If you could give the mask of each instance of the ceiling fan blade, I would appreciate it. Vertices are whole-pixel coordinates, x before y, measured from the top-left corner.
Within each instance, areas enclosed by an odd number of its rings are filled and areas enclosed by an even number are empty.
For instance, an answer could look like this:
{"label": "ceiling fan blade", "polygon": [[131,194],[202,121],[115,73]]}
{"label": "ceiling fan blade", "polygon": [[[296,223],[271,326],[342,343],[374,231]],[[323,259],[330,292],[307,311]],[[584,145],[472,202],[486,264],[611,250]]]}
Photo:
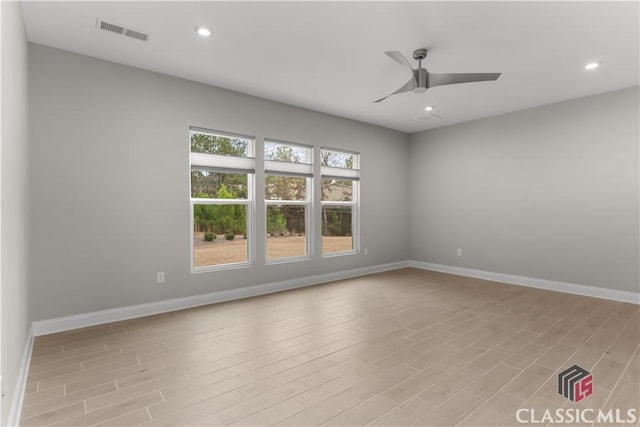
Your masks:
{"label": "ceiling fan blade", "polygon": [[378,103],[384,100],[390,96],[396,94],[413,91],[413,90],[416,86],[415,78],[412,78],[400,88],[394,92],[382,98],[373,101],[373,103]]}
{"label": "ceiling fan blade", "polygon": [[406,66],[410,69],[413,70],[413,69],[407,59],[398,51],[386,51],[385,54],[400,64],[404,66]]}
{"label": "ceiling fan blade", "polygon": [[429,87],[444,85],[456,84],[472,82],[493,81],[497,80],[501,75],[501,73],[429,73],[429,78],[428,83]]}

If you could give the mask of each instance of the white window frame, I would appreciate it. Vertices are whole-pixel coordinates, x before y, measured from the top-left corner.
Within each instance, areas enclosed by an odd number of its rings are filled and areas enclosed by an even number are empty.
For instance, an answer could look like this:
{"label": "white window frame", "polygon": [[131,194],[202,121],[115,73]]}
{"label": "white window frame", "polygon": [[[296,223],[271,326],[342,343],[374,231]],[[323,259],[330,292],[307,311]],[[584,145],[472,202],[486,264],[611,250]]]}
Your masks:
{"label": "white window frame", "polygon": [[[347,251],[325,252],[321,244],[321,257],[326,258],[360,253],[360,153],[348,150],[322,146],[320,152],[327,151],[352,155],[353,159],[352,169],[325,166],[321,166],[320,186],[322,187],[322,180],[329,179],[347,180],[352,181],[352,194],[351,201],[325,201],[321,200],[321,206],[320,213],[322,216],[322,209],[326,206],[352,206],[352,249]],[[320,227],[320,236],[322,244],[322,227]]]}
{"label": "white window frame", "polygon": [[[190,208],[190,263],[191,273],[198,273],[247,267],[255,265],[255,156],[254,158],[256,138],[252,136],[191,126],[189,130],[189,186]],[[198,267],[194,267],[194,205],[246,205],[247,261]],[[193,169],[200,170],[207,169],[225,173],[247,174],[247,199],[211,199],[195,198],[191,197],[191,173]],[[247,157],[239,157],[191,152],[191,137],[192,133],[198,133],[221,137],[244,139],[248,140]]]}
{"label": "white window frame", "polygon": [[[293,163],[269,160],[265,159],[264,162],[265,187],[267,175],[282,176],[288,176],[302,178],[306,178],[306,200],[277,200],[267,199],[263,188],[263,195],[265,203],[264,223],[265,229],[264,249],[265,253],[265,264],[278,264],[299,261],[305,261],[313,258],[313,244],[314,240],[313,217],[313,175],[314,147],[305,144],[279,140],[271,138],[264,138],[264,145],[269,143],[302,148],[307,149],[309,155],[307,161],[310,163]],[[271,259],[268,258],[267,214],[269,206],[281,206],[279,205],[305,206],[305,234],[306,254],[301,256],[286,257]]]}

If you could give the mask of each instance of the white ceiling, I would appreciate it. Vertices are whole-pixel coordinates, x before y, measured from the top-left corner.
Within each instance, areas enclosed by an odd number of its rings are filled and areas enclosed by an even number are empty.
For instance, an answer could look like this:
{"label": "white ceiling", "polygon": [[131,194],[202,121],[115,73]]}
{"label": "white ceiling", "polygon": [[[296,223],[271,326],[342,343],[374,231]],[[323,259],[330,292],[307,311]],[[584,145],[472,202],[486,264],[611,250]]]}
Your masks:
{"label": "white ceiling", "polygon": [[[639,85],[639,2],[198,2],[26,2],[22,4],[29,41],[121,63],[410,133],[555,102]],[[399,50],[409,59],[414,48],[429,48],[429,56],[423,64],[430,72],[503,72],[498,81],[435,87],[422,94],[404,93],[375,105],[372,101],[396,90],[410,78],[408,71],[384,55],[385,50]],[[151,34],[146,42],[96,30],[96,18]],[[425,114],[424,106],[436,105],[436,113],[444,119],[420,123],[411,119]],[[195,25],[210,25],[214,35],[206,39],[195,34]],[[602,67],[588,73],[583,68],[590,61],[602,61]]]}

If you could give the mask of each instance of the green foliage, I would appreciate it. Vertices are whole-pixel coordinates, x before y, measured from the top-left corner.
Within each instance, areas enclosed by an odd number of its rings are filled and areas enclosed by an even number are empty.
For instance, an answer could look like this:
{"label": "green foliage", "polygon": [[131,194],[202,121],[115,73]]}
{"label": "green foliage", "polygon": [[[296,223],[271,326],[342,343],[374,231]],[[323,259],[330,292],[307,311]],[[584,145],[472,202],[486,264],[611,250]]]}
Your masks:
{"label": "green foliage", "polygon": [[276,150],[271,152],[267,153],[265,157],[266,160],[272,160],[285,162],[298,163],[302,161],[301,157],[294,151],[292,147],[288,146],[280,145],[282,146],[277,146]]}
{"label": "green foliage", "polygon": [[[273,175],[265,175],[265,195],[267,199],[274,200],[303,200],[306,196],[306,186],[307,182],[306,178],[289,176]],[[265,159],[283,162],[298,163],[302,161],[300,153],[295,151],[292,147],[284,145],[278,145],[275,150],[265,154]]]}
{"label": "green foliage", "polygon": [[265,175],[265,188],[266,198],[272,200],[304,200],[306,196],[306,178],[298,177],[275,175]]}
{"label": "green foliage", "polygon": [[217,237],[215,233],[211,232],[205,232],[204,235],[204,240],[209,242],[215,240]]}
{"label": "green foliage", "polygon": [[328,230],[327,234],[336,236],[342,234],[340,233],[341,227],[340,223],[335,222],[331,222],[329,223],[328,224]]}
{"label": "green foliage", "polygon": [[223,186],[234,194],[233,198],[246,199],[248,194],[247,174],[234,174],[191,169],[191,193],[193,198],[216,198],[222,187]]}
{"label": "green foliage", "polygon": [[307,147],[293,146],[290,145],[272,142],[265,142],[265,160],[272,160],[284,162],[299,163],[310,163],[312,153],[312,149]]}
{"label": "green foliage", "polygon": [[231,231],[227,231],[225,234],[225,239],[230,241],[235,239],[235,234]]}
{"label": "green foliage", "polygon": [[[243,235],[246,231],[246,209],[244,205],[210,205],[194,204],[194,231],[198,231],[211,232],[219,234],[225,233],[229,231]],[[217,194],[217,198],[226,199],[232,199],[236,196],[222,184]]]}
{"label": "green foliage", "polygon": [[[195,169],[191,171],[191,193],[193,198],[215,198],[223,185],[228,189],[234,193],[234,198],[247,199],[247,175],[207,171]],[[200,153],[224,155],[240,157],[246,157],[248,154],[248,140],[242,139],[221,137],[205,134],[191,133],[191,151]]]}
{"label": "green foliage", "polygon": [[352,226],[352,212],[350,208],[332,207],[323,207],[322,212],[322,234],[326,236],[350,236],[352,232],[351,228]]}
{"label": "green foliage", "polygon": [[353,193],[353,181],[347,180],[326,179],[322,179],[321,184],[321,188],[322,200],[339,201],[352,201]]}
{"label": "green foliage", "polygon": [[216,225],[216,210],[217,206],[207,205],[194,205],[194,231],[202,231],[206,232],[215,231]]}
{"label": "green foliage", "polygon": [[245,157],[248,155],[248,141],[244,139],[230,138],[197,133],[191,133],[191,151],[200,153],[217,154]]}
{"label": "green foliage", "polygon": [[222,199],[233,199],[235,195],[231,192],[227,190],[226,185],[222,184],[217,194],[217,198]]}
{"label": "green foliage", "polygon": [[321,162],[322,166],[336,167],[340,168],[353,169],[353,165],[354,155],[347,153],[322,150],[321,153]]}
{"label": "green foliage", "polygon": [[[306,196],[307,179],[303,177],[298,177],[275,175],[265,175],[265,195],[267,199],[274,200],[304,200]],[[285,205],[283,206],[271,206],[267,208],[266,220],[267,224],[267,233],[272,236],[284,236],[288,232],[292,232],[292,228],[304,229],[304,223],[302,227],[293,220],[296,216],[296,208]],[[291,146],[281,145],[274,150],[269,152],[265,156],[267,160],[272,160],[284,162],[299,163],[304,160],[300,155],[304,156],[303,152],[294,150]]]}
{"label": "green foliage", "polygon": [[267,208],[267,231],[270,235],[275,236],[283,234],[286,229],[286,220],[280,208]]}

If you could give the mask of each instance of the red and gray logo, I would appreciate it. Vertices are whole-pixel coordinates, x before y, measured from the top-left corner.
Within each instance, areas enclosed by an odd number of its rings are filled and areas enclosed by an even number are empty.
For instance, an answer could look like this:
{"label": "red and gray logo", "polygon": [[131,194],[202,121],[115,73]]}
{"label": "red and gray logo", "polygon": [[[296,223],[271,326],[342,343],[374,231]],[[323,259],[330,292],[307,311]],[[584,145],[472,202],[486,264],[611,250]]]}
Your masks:
{"label": "red and gray logo", "polygon": [[577,365],[574,365],[565,370],[558,375],[558,393],[562,395],[573,402],[578,402],[592,394],[593,390],[593,378],[591,373],[582,368]]}

